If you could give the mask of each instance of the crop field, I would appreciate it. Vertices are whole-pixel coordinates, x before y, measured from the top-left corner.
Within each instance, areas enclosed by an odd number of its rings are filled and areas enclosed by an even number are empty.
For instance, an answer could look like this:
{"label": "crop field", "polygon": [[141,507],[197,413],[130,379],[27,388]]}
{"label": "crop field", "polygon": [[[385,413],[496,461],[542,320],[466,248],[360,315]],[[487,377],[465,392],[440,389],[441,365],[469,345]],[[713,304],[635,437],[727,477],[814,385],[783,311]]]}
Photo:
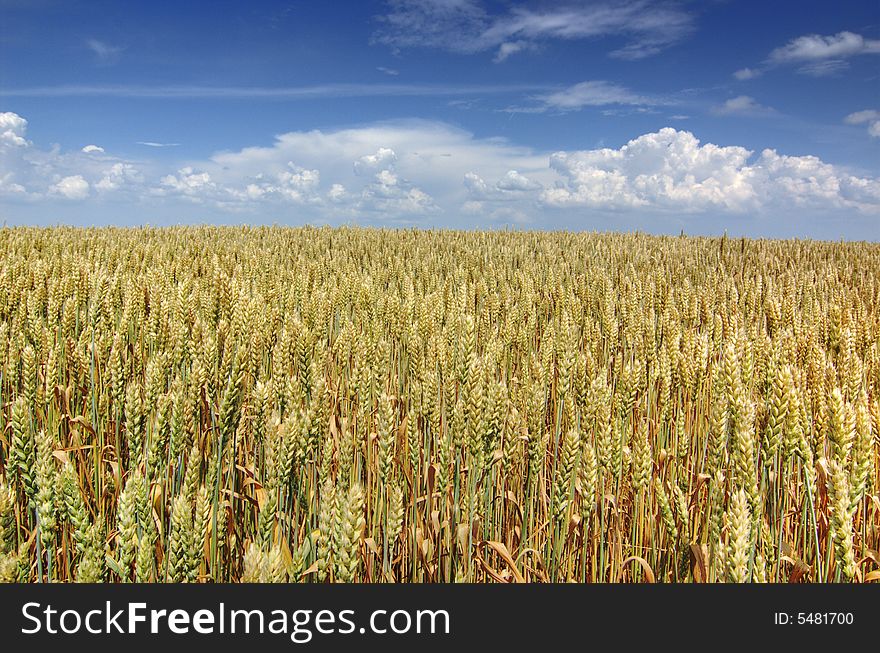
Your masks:
{"label": "crop field", "polygon": [[641,234],[416,231],[349,228],[257,228],[79,229],[0,229],[0,580],[19,582],[878,582],[880,576],[880,244],[646,236]]}

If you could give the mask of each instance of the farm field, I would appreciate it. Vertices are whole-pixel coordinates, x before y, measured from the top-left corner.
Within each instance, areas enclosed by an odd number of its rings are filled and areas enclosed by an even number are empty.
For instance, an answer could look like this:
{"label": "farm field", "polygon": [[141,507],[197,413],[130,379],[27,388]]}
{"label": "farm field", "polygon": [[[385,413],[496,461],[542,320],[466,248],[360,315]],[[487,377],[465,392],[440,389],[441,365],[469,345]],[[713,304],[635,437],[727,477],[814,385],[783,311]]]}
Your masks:
{"label": "farm field", "polygon": [[880,575],[880,244],[552,232],[379,230],[355,228],[208,227],[79,229],[61,227],[0,229],[0,580],[17,582],[876,582]]}

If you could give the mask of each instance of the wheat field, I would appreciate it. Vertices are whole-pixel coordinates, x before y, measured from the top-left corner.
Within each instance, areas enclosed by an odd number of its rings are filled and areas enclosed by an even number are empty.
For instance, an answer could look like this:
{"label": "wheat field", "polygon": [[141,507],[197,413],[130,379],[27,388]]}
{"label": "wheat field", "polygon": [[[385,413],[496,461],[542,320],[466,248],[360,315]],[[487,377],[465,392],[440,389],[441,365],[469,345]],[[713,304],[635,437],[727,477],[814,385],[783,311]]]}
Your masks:
{"label": "wheat field", "polygon": [[0,243],[0,579],[16,582],[873,582],[880,580],[880,245],[612,234],[375,230],[356,228],[253,228],[81,229],[2,228]]}

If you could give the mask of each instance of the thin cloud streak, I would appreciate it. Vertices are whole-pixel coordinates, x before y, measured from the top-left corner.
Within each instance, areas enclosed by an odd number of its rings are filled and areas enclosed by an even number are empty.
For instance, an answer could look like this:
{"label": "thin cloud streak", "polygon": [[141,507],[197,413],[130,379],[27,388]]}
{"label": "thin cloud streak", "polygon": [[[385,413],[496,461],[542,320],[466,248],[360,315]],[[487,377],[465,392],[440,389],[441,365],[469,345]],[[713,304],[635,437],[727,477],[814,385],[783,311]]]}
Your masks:
{"label": "thin cloud streak", "polygon": [[166,86],[100,85],[67,85],[6,89],[0,92],[0,97],[92,97],[195,99],[312,99],[354,97],[437,96],[499,94],[555,90],[556,86],[536,84],[491,85],[375,84],[328,84],[312,86],[288,87],[258,87]]}
{"label": "thin cloud streak", "polygon": [[180,145],[180,143],[166,143],[150,141],[137,141],[136,144],[156,148],[175,147]]}
{"label": "thin cloud streak", "polygon": [[122,46],[121,48],[93,38],[86,41],[86,47],[95,54],[99,61],[106,63],[112,63],[116,61],[123,50]]}

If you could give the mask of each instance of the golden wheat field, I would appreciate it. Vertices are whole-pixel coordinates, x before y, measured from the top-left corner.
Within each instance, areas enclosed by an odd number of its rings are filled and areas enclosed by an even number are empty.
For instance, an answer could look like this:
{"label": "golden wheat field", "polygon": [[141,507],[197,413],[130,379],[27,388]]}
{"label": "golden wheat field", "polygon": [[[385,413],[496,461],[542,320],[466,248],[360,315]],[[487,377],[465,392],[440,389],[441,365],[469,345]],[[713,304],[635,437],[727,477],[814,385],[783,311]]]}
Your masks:
{"label": "golden wheat field", "polygon": [[0,233],[0,578],[15,582],[876,582],[880,576],[880,245],[609,234],[286,228],[57,229],[5,228]]}

